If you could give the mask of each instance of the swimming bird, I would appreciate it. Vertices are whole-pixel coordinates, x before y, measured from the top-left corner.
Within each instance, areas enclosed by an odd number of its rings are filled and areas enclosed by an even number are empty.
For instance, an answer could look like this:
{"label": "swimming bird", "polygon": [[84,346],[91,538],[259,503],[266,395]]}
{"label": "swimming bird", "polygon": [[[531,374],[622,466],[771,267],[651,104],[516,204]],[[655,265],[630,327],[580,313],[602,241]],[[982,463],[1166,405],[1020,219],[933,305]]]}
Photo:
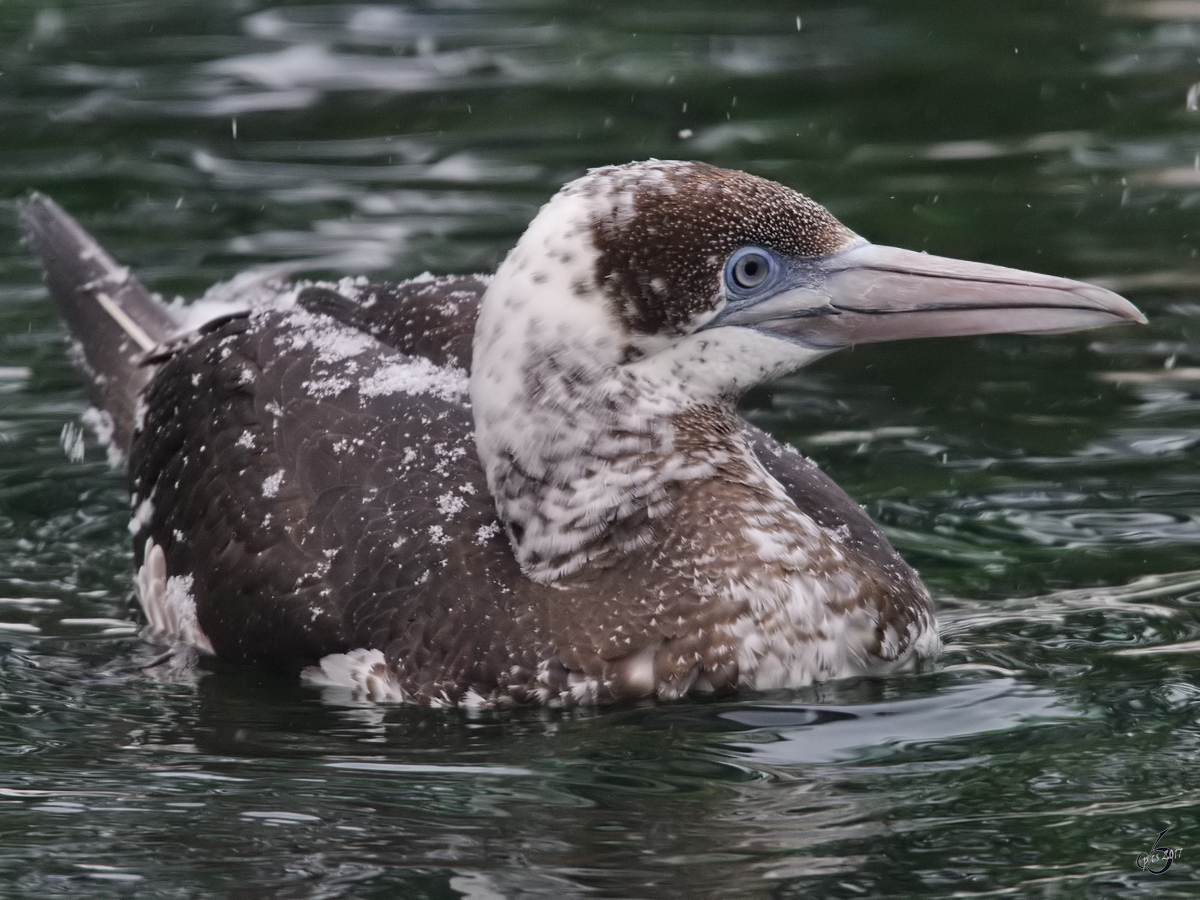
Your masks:
{"label": "swimming bird", "polygon": [[314,683],[343,685],[368,698],[437,705],[592,704],[737,689],[793,688],[817,681],[911,670],[941,648],[930,594],[862,509],[807,459],[741,420],[734,405],[743,392],[851,344],[916,337],[1065,331],[1146,319],[1125,299],[1087,283],[874,245],[853,233],[816,202],[778,183],[696,162],[649,161],[596,169],[565,186],[544,206],[493,276],[423,276],[403,283],[235,281],[221,295],[236,307],[196,327],[155,297],[49,198],[35,194],[22,206],[21,229],[45,268],[49,291],[69,327],[113,452],[128,461],[136,587],[151,640],[301,673]]}

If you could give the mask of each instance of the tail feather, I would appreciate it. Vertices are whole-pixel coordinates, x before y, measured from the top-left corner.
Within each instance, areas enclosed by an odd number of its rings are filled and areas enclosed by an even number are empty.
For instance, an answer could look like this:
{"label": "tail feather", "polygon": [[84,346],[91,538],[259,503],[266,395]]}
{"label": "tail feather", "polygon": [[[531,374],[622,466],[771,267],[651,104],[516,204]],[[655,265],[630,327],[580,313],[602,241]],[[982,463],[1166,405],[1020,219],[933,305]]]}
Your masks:
{"label": "tail feather", "polygon": [[51,297],[79,347],[93,402],[112,419],[112,442],[121,453],[127,452],[134,429],[138,396],[152,375],[153,369],[142,364],[143,355],[174,335],[180,326],[166,307],[123,267],[119,266],[82,227],[51,199],[35,192],[20,206],[19,223],[28,245],[41,261]]}

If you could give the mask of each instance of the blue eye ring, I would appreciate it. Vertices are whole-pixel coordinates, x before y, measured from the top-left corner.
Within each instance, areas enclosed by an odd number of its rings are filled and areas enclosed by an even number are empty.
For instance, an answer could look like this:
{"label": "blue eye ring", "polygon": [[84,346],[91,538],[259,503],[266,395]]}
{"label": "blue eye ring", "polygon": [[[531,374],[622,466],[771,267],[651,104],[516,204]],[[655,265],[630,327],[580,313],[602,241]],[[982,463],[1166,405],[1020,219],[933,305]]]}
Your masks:
{"label": "blue eye ring", "polygon": [[728,289],[739,293],[752,292],[762,287],[770,281],[778,267],[776,261],[768,251],[756,246],[746,246],[735,251],[729,258],[725,267],[725,282]]}

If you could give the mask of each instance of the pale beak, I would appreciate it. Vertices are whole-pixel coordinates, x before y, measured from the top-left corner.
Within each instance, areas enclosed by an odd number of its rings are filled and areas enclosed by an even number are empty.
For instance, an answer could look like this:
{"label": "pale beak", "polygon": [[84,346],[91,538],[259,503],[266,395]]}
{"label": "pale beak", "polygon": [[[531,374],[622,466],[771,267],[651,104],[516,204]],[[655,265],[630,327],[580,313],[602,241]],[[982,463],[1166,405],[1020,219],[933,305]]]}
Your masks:
{"label": "pale beak", "polygon": [[772,333],[811,347],[830,350],[855,344],[916,338],[1011,333],[1048,333],[1073,331],[1120,323],[1146,324],[1147,320],[1131,303],[1111,291],[1082,282],[986,264],[961,261],[864,242],[827,258],[797,263],[782,289],[765,298],[736,304],[720,313],[710,325],[741,325]]}

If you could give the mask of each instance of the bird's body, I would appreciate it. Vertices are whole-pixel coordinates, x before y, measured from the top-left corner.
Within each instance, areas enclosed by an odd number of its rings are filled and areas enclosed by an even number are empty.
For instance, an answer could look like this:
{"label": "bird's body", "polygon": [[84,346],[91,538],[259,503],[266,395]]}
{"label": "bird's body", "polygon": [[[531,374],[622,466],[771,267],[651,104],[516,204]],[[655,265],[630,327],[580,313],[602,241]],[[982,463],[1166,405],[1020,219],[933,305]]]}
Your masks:
{"label": "bird's body", "polygon": [[[52,293],[76,332],[97,400],[108,410],[116,443],[130,460],[137,589],[153,636],[239,661],[307,671],[313,680],[350,686],[373,698],[437,704],[596,703],[742,687],[764,689],[912,668],[940,648],[928,591],[860,508],[809,461],[741,421],[733,405],[741,391],[849,343],[926,334],[1065,329],[1139,317],[1123,300],[1080,283],[946,261],[869,246],[812,201],[770,182],[693,163],[645,163],[596,171],[568,186],[544,208],[494,277],[427,277],[400,284],[258,285],[239,296],[243,309],[182,333],[168,313],[48,200],[35,197],[25,209],[23,226],[47,268]],[[879,332],[880,309],[863,271],[904,297],[913,276],[960,299],[904,306],[898,335]],[[863,303],[835,302],[845,282]],[[1005,320],[986,320],[999,291]]]}

